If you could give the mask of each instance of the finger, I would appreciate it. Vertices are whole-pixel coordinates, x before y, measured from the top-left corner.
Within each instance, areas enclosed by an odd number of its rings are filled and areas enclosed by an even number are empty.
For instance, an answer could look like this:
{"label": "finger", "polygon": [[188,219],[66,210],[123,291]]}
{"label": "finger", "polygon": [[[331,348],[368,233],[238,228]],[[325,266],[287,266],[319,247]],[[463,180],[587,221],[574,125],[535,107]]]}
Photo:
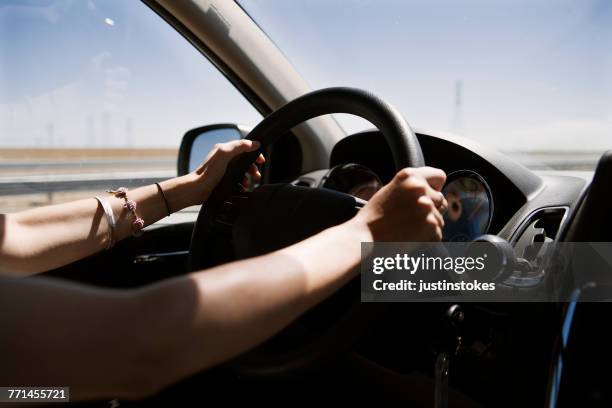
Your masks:
{"label": "finger", "polygon": [[443,233],[442,228],[438,227],[435,230],[434,234],[433,239],[434,242],[438,242],[442,240],[443,238]]}
{"label": "finger", "polygon": [[258,168],[255,164],[252,164],[249,166],[248,173],[251,177],[257,181],[259,181],[261,178],[261,174]]}
{"label": "finger", "polygon": [[417,203],[421,206],[421,208],[427,212],[427,218],[430,218],[433,223],[434,220],[438,227],[443,228],[444,224],[444,220],[442,216],[438,210],[435,207],[433,202],[429,196],[423,195],[417,199]]}
{"label": "finger", "polygon": [[438,222],[438,224],[440,228],[444,228],[445,223],[442,215],[438,210],[434,210],[432,211],[434,215],[434,216]]}
{"label": "finger", "polygon": [[417,202],[418,206],[423,212],[424,215],[429,216],[428,214],[435,208],[434,204],[430,197],[427,195],[421,195],[421,196],[417,198]]}
{"label": "finger", "polygon": [[221,144],[221,150],[225,151],[229,153],[233,156],[235,156],[242,153],[256,151],[260,146],[260,142],[248,139],[241,139],[239,140],[232,141],[225,143]]}
{"label": "finger", "polygon": [[414,170],[423,177],[424,177],[431,187],[438,191],[442,189],[446,180],[446,176],[445,172],[440,169],[424,166],[426,167],[421,167]]}
{"label": "finger", "polygon": [[264,156],[262,155],[264,154],[260,154],[255,161],[256,164],[262,164],[266,162],[266,160]]}
{"label": "finger", "polygon": [[442,204],[438,207],[438,211],[443,215],[447,212],[448,208],[448,201],[444,197]]}
{"label": "finger", "polygon": [[426,189],[426,194],[430,197],[436,208],[441,208],[445,201],[445,197],[444,196],[441,192],[436,190],[432,188],[428,183]]}
{"label": "finger", "polygon": [[430,212],[427,217],[426,222],[429,227],[428,231],[431,234],[430,239],[434,241],[440,241],[443,234],[443,227],[439,225],[438,220],[434,212]]}
{"label": "finger", "polygon": [[435,208],[439,208],[445,203],[445,197],[441,192],[434,189],[427,181],[420,172],[416,171],[417,169],[412,169],[408,168],[399,172],[394,180],[395,180],[411,190],[413,194],[420,195],[427,199],[427,201],[432,203]]}
{"label": "finger", "polygon": [[251,184],[249,179],[247,178],[249,177],[245,177],[242,182],[243,183],[241,183],[244,188],[247,189],[250,187],[250,183]]}

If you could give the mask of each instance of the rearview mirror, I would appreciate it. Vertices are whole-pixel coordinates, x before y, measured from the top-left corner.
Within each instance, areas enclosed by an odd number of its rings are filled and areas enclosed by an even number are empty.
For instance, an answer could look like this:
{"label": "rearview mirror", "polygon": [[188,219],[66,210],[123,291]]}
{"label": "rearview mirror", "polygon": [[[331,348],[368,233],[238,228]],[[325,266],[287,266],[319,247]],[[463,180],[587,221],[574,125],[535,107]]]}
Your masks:
{"label": "rearview mirror", "polygon": [[243,138],[249,133],[250,129],[234,124],[213,124],[189,130],[183,137],[179,150],[178,159],[178,175],[184,175],[193,171],[200,165],[210,150],[218,143],[222,143]]}

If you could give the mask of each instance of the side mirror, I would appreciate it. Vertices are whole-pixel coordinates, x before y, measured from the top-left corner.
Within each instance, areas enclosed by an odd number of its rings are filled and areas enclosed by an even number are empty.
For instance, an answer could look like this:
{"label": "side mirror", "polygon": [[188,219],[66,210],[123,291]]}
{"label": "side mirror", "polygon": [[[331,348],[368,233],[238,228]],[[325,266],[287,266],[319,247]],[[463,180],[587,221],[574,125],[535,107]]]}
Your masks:
{"label": "side mirror", "polygon": [[179,150],[178,159],[178,176],[184,175],[193,171],[198,167],[215,144],[222,143],[243,138],[249,133],[250,129],[236,124],[213,124],[189,130],[183,137]]}

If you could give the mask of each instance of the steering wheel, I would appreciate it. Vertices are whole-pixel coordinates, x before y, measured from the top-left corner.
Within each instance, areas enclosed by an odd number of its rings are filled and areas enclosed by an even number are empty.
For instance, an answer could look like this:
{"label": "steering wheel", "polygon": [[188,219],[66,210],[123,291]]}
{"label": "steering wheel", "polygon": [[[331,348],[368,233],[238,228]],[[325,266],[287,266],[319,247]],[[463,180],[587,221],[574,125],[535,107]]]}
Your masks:
{"label": "steering wheel", "polygon": [[[286,104],[262,120],[246,138],[261,142],[259,151],[244,154],[233,159],[229,164],[225,175],[201,208],[193,231],[188,264],[189,270],[200,270],[224,263],[270,252],[299,241],[322,230],[351,218],[360,206],[355,197],[330,190],[295,186],[290,184],[263,185],[251,192],[244,192],[240,184],[248,167],[264,149],[296,125],[324,114],[345,113],[359,116],[369,121],[381,131],[392,152],[396,169],[424,166],[424,160],[418,140],[409,125],[395,108],[370,92],[354,88],[334,87],[308,93]],[[324,303],[305,315],[270,341],[230,362],[229,366],[238,373],[260,377],[291,374],[315,366],[340,349],[349,346],[363,328],[378,312],[381,304],[361,304],[358,295],[359,279],[354,279],[351,283]],[[312,327],[312,314],[320,313],[322,307],[325,312],[326,327]],[[279,345],[278,338],[284,338],[283,345]],[[255,231],[266,231],[262,235]]]}

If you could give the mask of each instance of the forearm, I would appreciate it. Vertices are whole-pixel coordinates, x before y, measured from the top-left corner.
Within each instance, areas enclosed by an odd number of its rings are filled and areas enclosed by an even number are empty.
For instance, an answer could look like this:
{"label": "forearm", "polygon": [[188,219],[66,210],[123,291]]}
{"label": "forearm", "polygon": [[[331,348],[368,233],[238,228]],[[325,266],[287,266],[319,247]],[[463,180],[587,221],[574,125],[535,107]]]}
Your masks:
{"label": "forearm", "polygon": [[142,288],[123,292],[91,288],[43,279],[4,279],[0,284],[0,325],[10,336],[0,343],[0,359],[5,369],[0,371],[0,383],[23,384],[71,385],[71,393],[79,398],[126,397],[143,397],[194,373],[233,357],[272,336],[308,309],[328,296],[357,274],[361,256],[360,242],[381,241],[436,241],[441,239],[443,222],[435,204],[446,206],[438,191],[444,183],[443,173],[429,168],[417,170],[429,177],[437,188],[426,188],[420,174],[402,171],[367,203],[352,220],[284,249],[264,256],[228,264]]}
{"label": "forearm", "polygon": [[70,386],[74,399],[114,397],[140,398],[151,394],[183,378],[231,358],[271,337],[309,308],[328,296],[357,274],[360,257],[360,242],[371,239],[363,229],[349,223],[323,232],[307,240],[271,254],[221,266],[140,289],[120,292],[46,279],[4,279],[0,285],[0,326],[11,335],[0,344],[0,358],[5,369],[0,371],[0,382],[18,385],[38,384]]}
{"label": "forearm", "polygon": [[[17,213],[5,215],[0,214],[0,273],[18,275],[24,275],[52,269],[91,255],[107,247],[109,239],[109,226],[102,207],[95,198],[65,204],[42,207]],[[161,187],[167,199],[171,213],[186,207],[203,203],[222,177],[230,160],[240,154],[260,148],[257,142],[244,139],[217,145],[208,155],[200,167],[195,171],[186,175],[161,182]],[[137,204],[136,215],[143,220],[146,226],[155,222],[168,214],[168,210],[160,193],[154,184],[129,191],[128,198]],[[126,203],[124,199],[108,196],[117,225],[113,235],[113,241],[118,241],[130,235],[133,231],[134,215],[122,206]],[[258,180],[262,177],[254,163],[247,171],[254,180]],[[256,159],[256,164],[262,164],[265,160],[261,155]]]}
{"label": "forearm", "polygon": [[305,241],[268,255],[229,264],[194,274],[188,277],[165,282],[144,290],[140,296],[147,300],[142,303],[158,310],[160,314],[146,313],[149,317],[141,329],[151,341],[144,349],[148,350],[149,360],[163,364],[157,372],[160,387],[233,357],[255,346],[275,334],[308,309],[330,295],[358,273],[360,258],[360,241],[372,240],[367,232],[352,222],[325,231]]}
{"label": "forearm", "polygon": [[[0,272],[22,275],[40,272],[58,267],[88,256],[107,247],[109,227],[102,208],[96,199],[90,198],[63,204],[36,208],[3,216],[3,236],[0,242]],[[129,191],[128,197],[137,203],[137,213],[147,226],[168,215],[163,199],[155,185],[149,185]],[[193,174],[160,182],[173,212],[191,205],[189,190],[185,186]],[[132,215],[123,207],[124,201],[108,194],[107,198],[112,208],[117,223],[113,235],[116,241],[126,238],[132,233]]]}

